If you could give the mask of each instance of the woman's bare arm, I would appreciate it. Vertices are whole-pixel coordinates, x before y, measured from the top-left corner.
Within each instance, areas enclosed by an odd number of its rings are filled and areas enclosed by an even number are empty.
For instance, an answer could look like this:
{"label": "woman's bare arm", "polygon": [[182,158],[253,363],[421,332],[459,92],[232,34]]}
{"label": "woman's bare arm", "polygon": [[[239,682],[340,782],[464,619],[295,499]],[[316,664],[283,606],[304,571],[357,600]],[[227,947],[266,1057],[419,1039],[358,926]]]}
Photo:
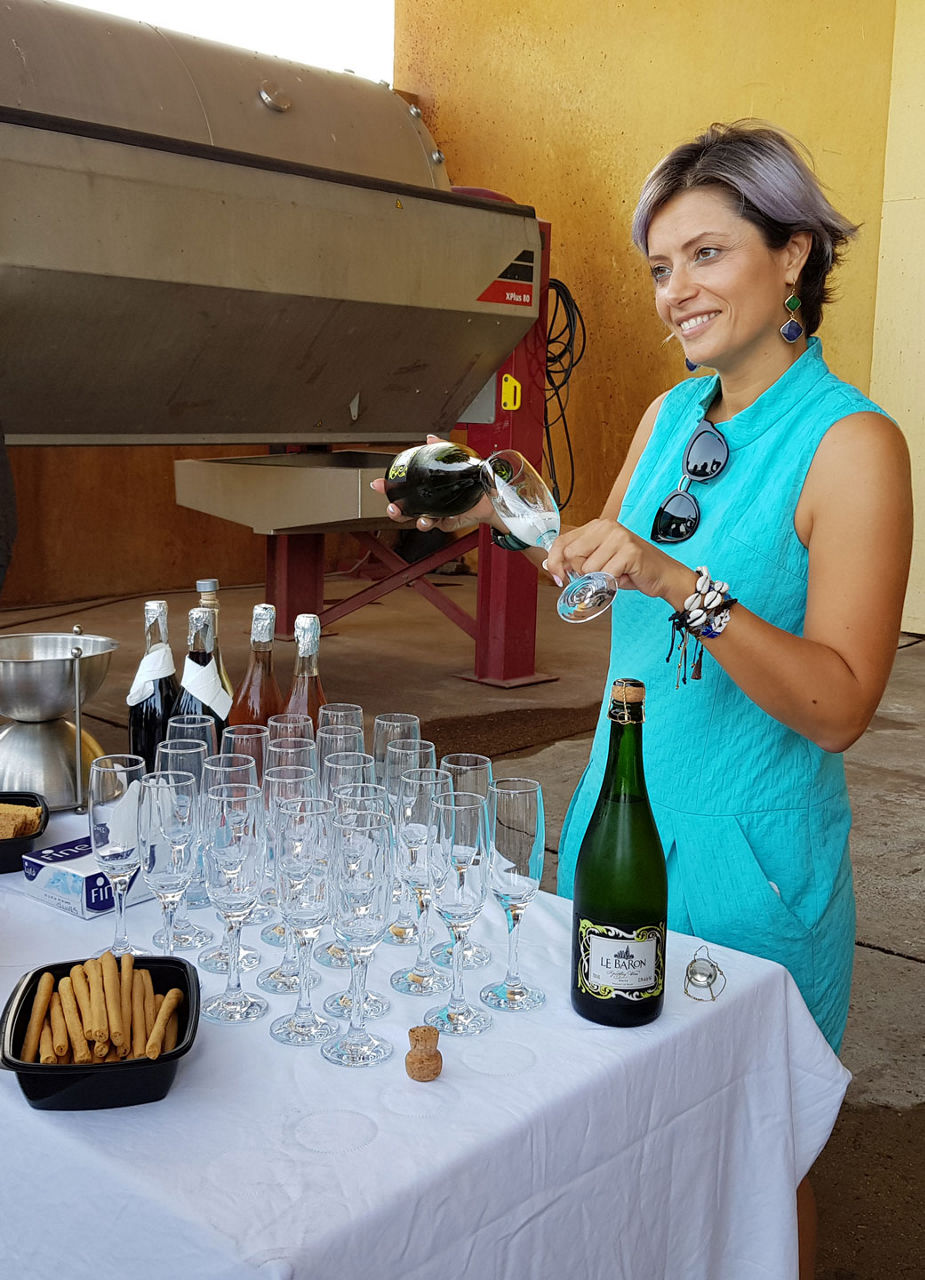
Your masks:
{"label": "woman's bare arm", "polygon": [[[709,651],[748,696],[771,715],[830,751],[842,751],[861,735],[880,700],[893,662],[911,553],[912,513],[910,466],[906,444],[896,425],[884,416],[871,412],[850,415],[830,428],[817,450],[796,512],[795,528],[809,551],[809,584],[803,636],[792,635],[737,604],[730,625],[717,639],[705,642]],[[549,552],[549,570],[562,578],[566,565],[575,572],[603,569],[614,574],[620,586],[663,599],[678,610],[695,585],[694,566],[686,566],[624,528],[608,513],[613,509],[608,499],[607,515],[561,537]],[[723,577],[723,565],[708,566],[717,578]]]}

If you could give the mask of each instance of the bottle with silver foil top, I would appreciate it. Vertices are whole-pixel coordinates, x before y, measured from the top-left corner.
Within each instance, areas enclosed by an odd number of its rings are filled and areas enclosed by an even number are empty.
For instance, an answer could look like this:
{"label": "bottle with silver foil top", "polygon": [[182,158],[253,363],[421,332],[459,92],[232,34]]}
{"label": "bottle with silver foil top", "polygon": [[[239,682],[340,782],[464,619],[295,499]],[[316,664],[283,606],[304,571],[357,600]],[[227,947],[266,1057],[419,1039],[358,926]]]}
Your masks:
{"label": "bottle with silver foil top", "polygon": [[149,770],[154,770],[157,747],[166,735],[167,723],[179,692],[173,656],[168,643],[167,618],[167,602],[162,600],[146,601],[144,607],[145,629],[145,651],[126,699],[129,709],[129,752],[143,757]]}
{"label": "bottle with silver foil top", "polygon": [[218,597],[219,585],[218,579],[212,578],[204,578],[196,581],[196,589],[200,594],[200,608],[211,608],[215,613],[213,651],[222,686],[231,698],[234,694],[234,689],[224,665],[221,652],[219,638],[219,617],[220,605]]}
{"label": "bottle with silver foil top", "polygon": [[324,691],[319,674],[318,661],[321,627],[320,621],[317,615],[306,613],[296,616],[294,627],[296,643],[296,655],[292,683],[283,711],[310,717],[316,730],[318,713],[327,700]]}
{"label": "bottle with silver foil top", "polygon": [[273,672],[273,642],[276,618],[275,605],[262,603],[254,606],[252,617],[249,664],[243,680],[236,693],[228,718],[229,725],[266,725],[269,717],[281,712],[283,699]]}
{"label": "bottle with silver foil top", "polygon": [[218,742],[226,725],[232,699],[221,684],[214,653],[215,647],[216,613],[214,609],[199,607],[189,611],[188,652],[181,679],[179,696],[172,711],[172,715],[208,715],[215,723]]}

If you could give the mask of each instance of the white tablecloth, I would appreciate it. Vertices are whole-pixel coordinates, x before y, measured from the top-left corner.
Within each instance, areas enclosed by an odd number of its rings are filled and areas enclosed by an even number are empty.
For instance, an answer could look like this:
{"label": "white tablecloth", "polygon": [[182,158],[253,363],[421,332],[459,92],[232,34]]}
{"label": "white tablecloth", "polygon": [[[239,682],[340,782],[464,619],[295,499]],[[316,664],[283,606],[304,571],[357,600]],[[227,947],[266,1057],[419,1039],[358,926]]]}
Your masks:
{"label": "white tablecloth", "polygon": [[[716,1003],[697,1003],[683,994],[683,972],[697,941],[669,934],[665,1011],[654,1024],[632,1031],[596,1027],[573,1014],[567,993],[571,903],[541,894],[522,925],[521,972],[548,992],[546,1008],[521,1015],[495,1014],[495,1028],[479,1037],[441,1040],[444,1074],[433,1084],[413,1084],[403,1071],[408,1031],[435,1001],[392,993],[388,975],[409,960],[408,949],[380,945],[371,966],[370,986],[391,996],[392,1011],[374,1027],[396,1045],[390,1062],[357,1072],[327,1064],[316,1049],[285,1048],[268,1038],[269,1020],[293,1007],[294,997],[270,997],[271,1015],[250,1026],[224,1027],[201,1021],[196,1042],[164,1101],[135,1108],[90,1112],[42,1112],[29,1107],[12,1073],[0,1073],[0,1131],[3,1141],[0,1249],[10,1272],[37,1280],[128,1277],[132,1280],[369,1280],[560,1280],[574,1274],[593,1280],[796,1280],[795,1189],[830,1134],[849,1077],[818,1031],[785,969],[723,948],[710,948],[728,980]],[[110,940],[114,917],[82,922],[24,896],[22,876],[0,877],[0,993],[4,998],[22,972],[45,963],[90,955]],[[473,933],[495,953],[491,967],[465,975],[468,996],[504,974],[505,930],[500,910],[490,902]],[[128,909],[129,935],[146,947],[159,918],[155,903]],[[86,819],[55,818],[48,840],[71,838]],[[315,1003],[345,984],[342,972],[325,970]],[[204,996],[222,988],[223,979],[203,973]],[[262,946],[265,964],[282,953]],[[212,912],[196,912],[196,920],[213,924]]]}

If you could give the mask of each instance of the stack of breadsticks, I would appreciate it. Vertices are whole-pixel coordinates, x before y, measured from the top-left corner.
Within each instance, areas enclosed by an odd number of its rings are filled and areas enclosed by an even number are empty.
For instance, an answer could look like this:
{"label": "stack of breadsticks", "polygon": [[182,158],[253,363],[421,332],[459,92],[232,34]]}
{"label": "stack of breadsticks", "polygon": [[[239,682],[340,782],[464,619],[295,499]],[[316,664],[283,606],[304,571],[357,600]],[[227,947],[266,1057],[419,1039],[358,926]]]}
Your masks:
{"label": "stack of breadsticks", "polygon": [[134,967],[133,955],[122,955],[120,964],[109,950],[100,957],[75,965],[56,984],[52,973],[44,972],[39,979],[20,1058],[29,1064],[38,1058],[41,1064],[89,1064],[143,1058],[153,1060],[176,1046],[178,1035],[177,1009],[184,997],[181,990],[173,987],[166,995],[154,994],[150,970]]}

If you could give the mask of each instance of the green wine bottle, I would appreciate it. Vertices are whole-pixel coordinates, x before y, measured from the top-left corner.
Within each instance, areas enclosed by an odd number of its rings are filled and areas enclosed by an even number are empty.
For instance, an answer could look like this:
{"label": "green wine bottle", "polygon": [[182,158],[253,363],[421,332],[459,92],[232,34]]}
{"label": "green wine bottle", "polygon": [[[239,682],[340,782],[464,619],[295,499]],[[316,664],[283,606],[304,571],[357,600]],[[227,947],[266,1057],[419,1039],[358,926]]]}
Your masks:
{"label": "green wine bottle", "polygon": [[641,681],[621,678],[613,683],[610,708],[611,738],[603,785],[578,854],[573,897],[572,1005],[581,1016],[598,1023],[617,1026],[638,1026],[654,1020],[663,1009],[667,904],[667,875],[664,855],[647,796],[643,770],[642,741],[645,689]]}

